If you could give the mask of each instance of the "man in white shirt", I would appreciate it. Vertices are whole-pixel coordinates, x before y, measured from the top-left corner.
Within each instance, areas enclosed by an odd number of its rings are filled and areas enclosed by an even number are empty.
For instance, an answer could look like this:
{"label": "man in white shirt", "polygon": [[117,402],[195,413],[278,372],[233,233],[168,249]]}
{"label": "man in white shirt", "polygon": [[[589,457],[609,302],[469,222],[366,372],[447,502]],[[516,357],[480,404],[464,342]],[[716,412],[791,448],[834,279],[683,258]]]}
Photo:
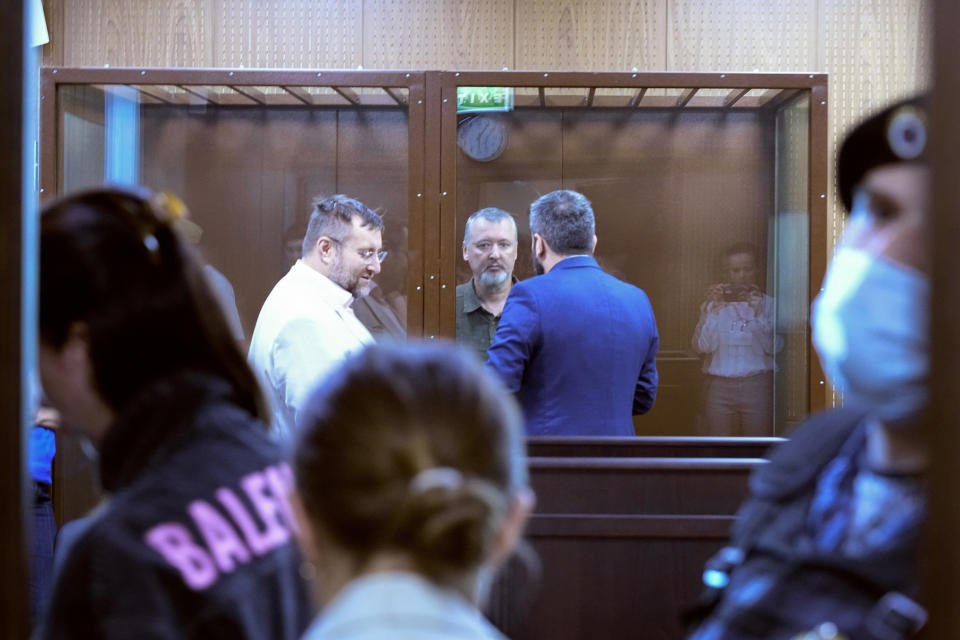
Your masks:
{"label": "man in white shirt", "polygon": [[315,202],[302,247],[302,256],[275,286],[263,304],[253,333],[248,359],[264,384],[273,406],[273,427],[278,438],[288,439],[310,394],[329,372],[348,355],[373,342],[371,335],[356,317],[350,304],[369,289],[387,252],[382,251],[383,222],[379,215],[359,201],[343,195],[336,195]]}
{"label": "man in white shirt", "polygon": [[749,244],[738,244],[727,250],[724,256],[725,283],[711,286],[701,307],[701,315],[693,337],[693,347],[705,356],[703,369],[706,376],[704,407],[705,432],[712,436],[769,436],[773,434],[773,386],[774,354],[776,350],[775,300],[762,292],[756,284],[757,276],[756,250]]}

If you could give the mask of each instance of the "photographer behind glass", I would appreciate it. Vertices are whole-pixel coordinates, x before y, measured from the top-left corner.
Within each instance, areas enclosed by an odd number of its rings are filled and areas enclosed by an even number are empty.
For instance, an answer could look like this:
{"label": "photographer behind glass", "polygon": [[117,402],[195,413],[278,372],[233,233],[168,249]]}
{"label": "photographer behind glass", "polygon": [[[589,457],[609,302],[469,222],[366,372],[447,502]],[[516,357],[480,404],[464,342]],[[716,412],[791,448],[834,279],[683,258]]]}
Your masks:
{"label": "photographer behind glass", "polygon": [[771,436],[775,335],[775,301],[757,286],[757,251],[751,244],[741,243],[732,246],[724,252],[723,262],[725,281],[710,287],[700,308],[700,316],[692,341],[695,350],[705,355],[703,369],[707,377],[703,413],[706,434],[712,436]]}
{"label": "photographer behind glass", "polygon": [[692,639],[815,638],[899,639],[912,637],[926,621],[926,611],[917,603],[919,530],[926,514],[922,478],[927,459],[919,427],[928,392],[930,271],[927,237],[930,221],[924,102],[916,99],[893,105],[857,126],[844,140],[837,162],[839,192],[850,216],[812,312],[813,341],[830,382],[844,394],[844,406],[809,418],[790,434],[790,440],[773,451],[770,462],[757,470],[750,481],[751,495],[740,510],[730,544],[707,562],[705,605],[711,616],[693,634]]}

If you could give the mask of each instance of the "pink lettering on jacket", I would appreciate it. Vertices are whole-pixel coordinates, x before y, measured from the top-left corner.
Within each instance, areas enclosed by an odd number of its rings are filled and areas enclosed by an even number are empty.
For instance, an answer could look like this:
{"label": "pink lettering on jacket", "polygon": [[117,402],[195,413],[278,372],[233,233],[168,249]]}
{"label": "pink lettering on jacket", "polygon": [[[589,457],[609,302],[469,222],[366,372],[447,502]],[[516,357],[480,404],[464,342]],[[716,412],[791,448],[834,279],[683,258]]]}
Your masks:
{"label": "pink lettering on jacket", "polygon": [[230,517],[226,517],[209,501],[197,499],[190,502],[186,510],[200,535],[202,543],[195,540],[190,530],[183,524],[176,522],[166,522],[155,525],[144,535],[145,542],[161,554],[167,562],[178,570],[189,587],[198,590],[211,586],[221,574],[227,574],[237,569],[238,565],[249,563],[253,556],[263,555],[289,542],[297,524],[289,501],[289,494],[293,487],[293,477],[288,465],[282,464],[243,476],[238,483],[253,507],[253,513],[231,488],[220,487],[213,493]]}
{"label": "pink lettering on jacket", "polygon": [[257,555],[263,555],[272,549],[270,538],[262,532],[252,516],[234,492],[227,488],[221,488],[216,491],[216,496],[228,511],[231,517],[238,525],[250,550]]}
{"label": "pink lettering on jacket", "polygon": [[157,551],[172,565],[179,570],[186,584],[194,590],[202,590],[214,583],[218,576],[218,571],[212,560],[205,550],[194,542],[190,533],[185,526],[177,523],[162,523],[149,530],[145,536],[146,542]]}
{"label": "pink lettering on jacket", "polygon": [[188,510],[219,569],[225,573],[233,571],[236,562],[247,563],[250,559],[250,553],[233,526],[212,506],[203,500],[195,500],[188,505]]}
{"label": "pink lettering on jacket", "polygon": [[298,524],[290,502],[290,495],[294,489],[294,481],[292,471],[287,463],[269,467],[264,472],[271,490],[276,499],[279,508],[285,523],[290,531],[299,532]]}

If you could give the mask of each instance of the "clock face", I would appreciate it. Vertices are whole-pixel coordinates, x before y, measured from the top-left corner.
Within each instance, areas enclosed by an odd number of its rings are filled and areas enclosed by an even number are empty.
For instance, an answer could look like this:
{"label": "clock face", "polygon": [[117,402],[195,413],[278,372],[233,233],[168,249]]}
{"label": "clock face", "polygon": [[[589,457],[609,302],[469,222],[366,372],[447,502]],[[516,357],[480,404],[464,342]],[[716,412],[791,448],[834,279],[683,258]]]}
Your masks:
{"label": "clock face", "polygon": [[492,161],[501,155],[506,148],[508,137],[508,126],[503,117],[495,114],[483,114],[464,118],[458,125],[458,145],[467,156],[474,160],[482,162]]}

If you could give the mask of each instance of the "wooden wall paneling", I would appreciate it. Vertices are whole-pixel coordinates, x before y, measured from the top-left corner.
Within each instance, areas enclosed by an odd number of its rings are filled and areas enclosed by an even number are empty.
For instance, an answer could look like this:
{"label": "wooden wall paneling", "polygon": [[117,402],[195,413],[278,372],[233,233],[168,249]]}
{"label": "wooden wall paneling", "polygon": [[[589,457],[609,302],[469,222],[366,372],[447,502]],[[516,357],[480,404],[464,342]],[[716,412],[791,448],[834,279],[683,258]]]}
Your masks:
{"label": "wooden wall paneling", "polygon": [[211,31],[207,34],[211,41],[212,56],[207,65],[222,67],[301,68],[356,69],[362,64],[364,0],[287,0],[267,3],[260,0],[202,0],[211,14]]}
{"label": "wooden wall paneling", "polygon": [[419,0],[412,2],[405,0],[364,0],[363,5],[363,68],[477,69],[496,70],[514,66],[514,0]]}
{"label": "wooden wall paneling", "polygon": [[65,10],[63,0],[43,0],[42,3],[50,41],[41,48],[42,55],[41,64],[45,66],[55,66],[64,65],[64,50]]}
{"label": "wooden wall paneling", "polygon": [[673,70],[706,71],[806,71],[815,69],[818,43],[817,0],[720,0],[709,2],[698,0],[668,0],[666,48],[666,68]]}
{"label": "wooden wall paneling", "polygon": [[177,2],[129,2],[125,0],[89,0],[82,2],[62,0],[63,4],[65,25],[63,32],[64,64],[72,66],[88,65],[93,66],[210,66],[213,59],[212,18],[210,0],[181,0]]}
{"label": "wooden wall paneling", "polygon": [[516,0],[515,36],[516,40],[516,56],[513,69],[541,70],[628,71],[634,68],[642,70],[661,70],[668,67],[665,55],[666,47],[665,41],[668,0],[607,0],[597,3],[580,0]]}

